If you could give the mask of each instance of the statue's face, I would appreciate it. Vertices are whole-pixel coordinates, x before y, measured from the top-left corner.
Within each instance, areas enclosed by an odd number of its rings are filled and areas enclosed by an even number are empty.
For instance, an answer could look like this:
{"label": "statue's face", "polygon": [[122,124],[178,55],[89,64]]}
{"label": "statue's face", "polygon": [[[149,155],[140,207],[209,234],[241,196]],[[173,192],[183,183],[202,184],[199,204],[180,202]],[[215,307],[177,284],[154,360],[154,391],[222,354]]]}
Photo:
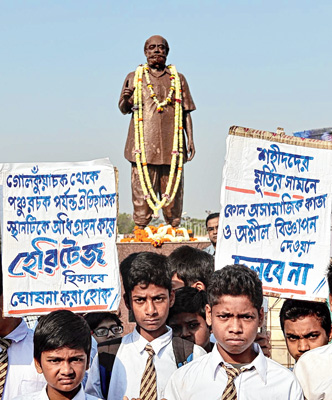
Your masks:
{"label": "statue's face", "polygon": [[151,67],[157,68],[161,68],[165,66],[167,55],[167,48],[165,42],[165,40],[160,36],[154,36],[149,39],[149,40],[145,49],[145,54],[147,58],[148,65]]}

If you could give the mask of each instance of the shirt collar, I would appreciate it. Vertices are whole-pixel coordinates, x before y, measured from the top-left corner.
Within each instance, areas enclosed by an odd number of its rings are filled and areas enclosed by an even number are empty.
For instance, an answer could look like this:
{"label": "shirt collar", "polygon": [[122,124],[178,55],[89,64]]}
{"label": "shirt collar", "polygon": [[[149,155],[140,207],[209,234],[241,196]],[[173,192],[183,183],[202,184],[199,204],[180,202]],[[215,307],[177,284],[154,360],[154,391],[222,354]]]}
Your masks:
{"label": "shirt collar", "polygon": [[166,333],[150,342],[149,342],[142,336],[138,333],[137,328],[134,329],[133,334],[133,342],[140,353],[143,353],[147,344],[150,343],[156,355],[157,354],[158,354],[161,349],[171,342],[172,338],[172,330],[171,328],[167,326],[167,331]]}
{"label": "shirt collar", "polygon": [[19,342],[21,341],[27,336],[28,332],[28,327],[25,321],[23,319],[20,324],[11,332],[4,338],[9,339],[13,341],[14,342]]}
{"label": "shirt collar", "polygon": [[150,74],[155,77],[157,78],[162,76],[166,73],[169,75],[171,75],[171,73],[170,69],[165,66],[165,68],[162,74],[158,76],[155,75],[151,69],[150,70]]}
{"label": "shirt collar", "polygon": [[[249,369],[254,366],[258,374],[264,383],[265,385],[267,382],[267,362],[263,353],[259,345],[253,342],[254,350],[257,354],[258,353],[256,358],[250,363],[245,367]],[[218,343],[213,348],[211,355],[211,366],[214,372],[214,379],[216,376],[216,374],[220,367],[220,363],[223,362],[227,366],[232,366],[224,361],[221,355],[218,350]]]}

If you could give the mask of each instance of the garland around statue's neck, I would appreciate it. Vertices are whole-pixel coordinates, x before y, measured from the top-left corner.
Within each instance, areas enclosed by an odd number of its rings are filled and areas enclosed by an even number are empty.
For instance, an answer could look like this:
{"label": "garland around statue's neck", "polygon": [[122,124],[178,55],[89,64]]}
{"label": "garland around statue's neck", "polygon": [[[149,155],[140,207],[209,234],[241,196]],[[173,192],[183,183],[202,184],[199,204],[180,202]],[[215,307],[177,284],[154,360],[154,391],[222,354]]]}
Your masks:
{"label": "garland around statue's neck", "polygon": [[[158,211],[165,206],[168,206],[173,200],[177,192],[181,179],[183,164],[183,123],[182,100],[182,92],[180,78],[174,65],[166,66],[170,71],[171,86],[168,94],[165,100],[160,102],[157,98],[150,80],[149,73],[149,66],[146,64],[137,66],[134,78],[134,107],[135,147],[135,157],[139,179],[144,194],[144,198],[154,213],[153,217],[158,218]],[[158,113],[161,113],[165,107],[172,103],[172,96],[175,95],[174,129],[172,154],[169,178],[165,193],[162,194],[162,198],[159,200],[152,186],[147,165],[144,140],[143,107],[142,91],[143,81],[143,71],[147,86],[150,92],[150,96],[156,104]],[[175,172],[177,168],[176,179]],[[171,191],[172,185],[174,189]],[[173,186],[174,177],[175,181]]]}

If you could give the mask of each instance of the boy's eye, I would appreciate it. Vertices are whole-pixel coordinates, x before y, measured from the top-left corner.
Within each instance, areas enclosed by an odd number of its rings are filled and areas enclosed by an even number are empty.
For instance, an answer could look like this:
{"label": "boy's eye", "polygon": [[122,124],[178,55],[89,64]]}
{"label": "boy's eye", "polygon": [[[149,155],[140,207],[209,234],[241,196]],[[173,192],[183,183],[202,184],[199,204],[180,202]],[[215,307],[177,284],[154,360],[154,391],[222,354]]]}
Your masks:
{"label": "boy's eye", "polygon": [[307,337],[312,340],[313,340],[317,339],[320,335],[315,333],[316,334],[311,334]]}
{"label": "boy's eye", "polygon": [[72,360],[73,363],[82,363],[84,360],[84,358],[78,357],[74,358]]}
{"label": "boy's eye", "polygon": [[242,318],[245,320],[250,320],[254,319],[254,317],[249,315],[244,315]]}
{"label": "boy's eye", "polygon": [[165,301],[164,300],[164,298],[162,297],[157,297],[153,300],[158,303]]}
{"label": "boy's eye", "polygon": [[199,327],[200,324],[198,323],[191,323],[188,325],[190,330],[191,328],[193,330]]}
{"label": "boy's eye", "polygon": [[298,337],[294,336],[288,336],[287,339],[292,342],[294,342],[298,340]]}
{"label": "boy's eye", "polygon": [[134,299],[134,302],[138,304],[141,304],[146,300],[142,298],[136,298],[138,299]]}

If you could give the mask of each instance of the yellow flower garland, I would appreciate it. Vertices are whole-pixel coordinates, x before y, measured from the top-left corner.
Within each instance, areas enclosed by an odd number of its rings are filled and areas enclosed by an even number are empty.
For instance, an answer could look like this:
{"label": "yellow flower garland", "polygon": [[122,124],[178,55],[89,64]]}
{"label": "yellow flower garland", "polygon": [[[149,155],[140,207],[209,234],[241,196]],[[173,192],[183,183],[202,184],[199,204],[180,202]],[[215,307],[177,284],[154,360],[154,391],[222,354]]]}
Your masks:
{"label": "yellow flower garland", "polygon": [[[144,194],[144,198],[154,212],[154,216],[157,217],[159,209],[170,204],[173,200],[178,189],[181,179],[183,163],[183,128],[182,123],[183,119],[182,106],[182,94],[180,78],[174,65],[169,65],[168,67],[171,73],[171,85],[169,93],[164,101],[159,102],[154,92],[149,76],[149,66],[146,64],[137,67],[134,79],[134,117],[135,139],[135,157],[140,183]],[[153,189],[147,165],[144,141],[143,110],[142,90],[143,80],[143,70],[145,78],[153,100],[156,104],[158,112],[162,112],[164,107],[172,102],[173,93],[175,93],[175,103],[174,130],[172,154],[169,178],[165,193],[160,201]],[[177,167],[177,173],[173,189],[171,194],[171,188],[173,184],[176,167]]]}

